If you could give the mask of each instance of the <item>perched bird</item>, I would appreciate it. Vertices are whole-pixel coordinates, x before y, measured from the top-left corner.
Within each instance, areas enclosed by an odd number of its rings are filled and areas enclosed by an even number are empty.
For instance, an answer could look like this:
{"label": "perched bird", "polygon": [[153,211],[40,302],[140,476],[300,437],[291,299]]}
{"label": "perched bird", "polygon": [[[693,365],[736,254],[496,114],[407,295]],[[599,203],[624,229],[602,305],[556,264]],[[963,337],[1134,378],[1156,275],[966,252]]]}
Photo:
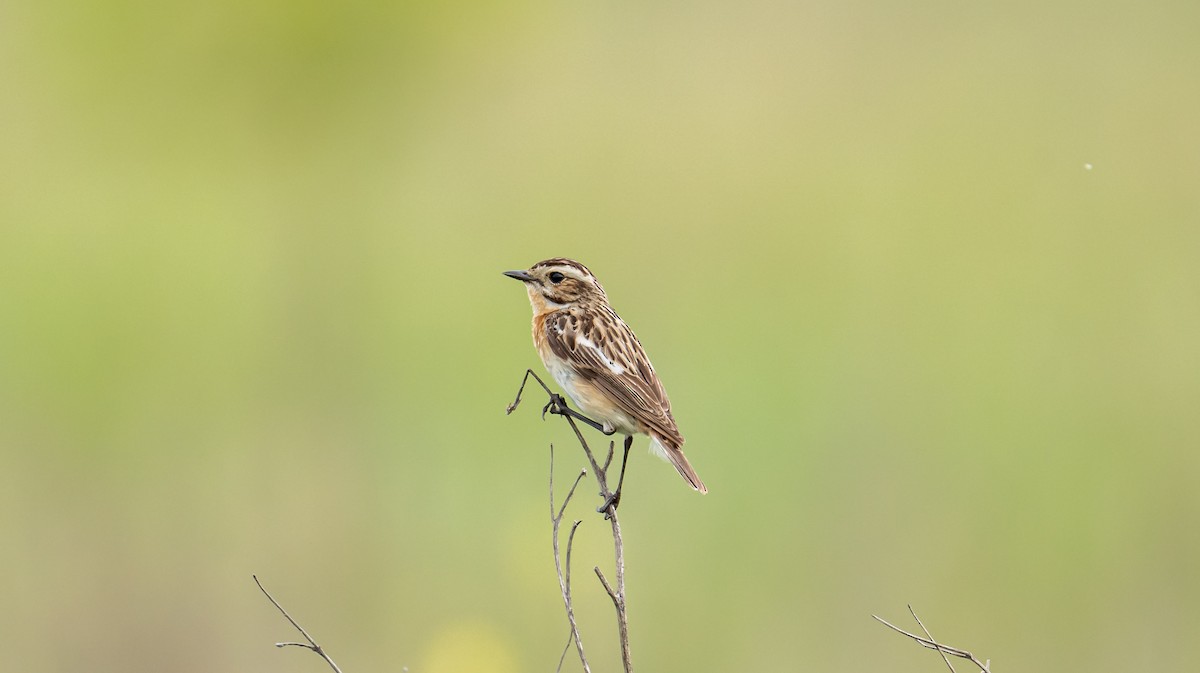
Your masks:
{"label": "perched bird", "polygon": [[[554,258],[538,262],[525,271],[505,271],[504,275],[524,282],[533,310],[532,333],[536,349],[547,370],[585,415],[598,422],[591,424],[607,434],[619,432],[625,435],[625,458],[635,434],[649,435],[652,451],[672,464],[694,489],[706,494],[708,490],[681,450],[684,439],[671,412],[669,399],[640,342],[631,329],[610,306],[604,288],[586,266],[572,259]],[[599,511],[620,499],[619,484],[617,490]]]}

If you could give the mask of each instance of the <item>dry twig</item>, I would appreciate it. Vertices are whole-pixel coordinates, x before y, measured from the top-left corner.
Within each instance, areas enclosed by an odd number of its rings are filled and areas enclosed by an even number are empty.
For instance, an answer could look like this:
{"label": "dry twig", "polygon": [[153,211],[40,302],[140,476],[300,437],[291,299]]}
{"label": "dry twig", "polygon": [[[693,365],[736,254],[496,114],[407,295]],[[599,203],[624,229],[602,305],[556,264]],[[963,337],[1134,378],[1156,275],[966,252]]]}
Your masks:
{"label": "dry twig", "polygon": [[313,651],[326,661],[336,673],[341,673],[340,669],[328,654],[315,641],[288,613],[269,593],[255,575],[251,575],[258,587],[268,599],[281,613],[303,636],[307,643],[295,642],[278,642],[274,644],[280,648],[291,646],[301,647]]}
{"label": "dry twig", "polygon": [[[603,466],[600,465],[576,423],[577,418],[595,428],[600,428],[599,424],[567,408],[562,397],[555,394],[529,369],[526,374],[516,398],[507,408],[507,413],[511,413],[520,402],[520,395],[528,378],[532,376],[550,396],[550,401],[543,410],[543,415],[547,412],[562,416],[568,422],[584,451],[600,489],[599,495],[609,504],[604,511],[605,517],[609,520],[613,536],[615,564],[614,585],[610,584],[598,566],[593,568],[613,603],[616,613],[624,673],[633,673],[630,649],[625,586],[624,550],[616,503],[611,501],[612,491],[608,488],[606,470],[611,464],[615,449],[615,443],[610,442],[608,457]],[[571,548],[568,541],[568,556]],[[566,566],[569,571],[569,558]],[[573,628],[573,637],[576,632]]]}
{"label": "dry twig", "polygon": [[[629,642],[627,610],[625,598],[625,574],[623,541],[615,503],[611,503],[605,512],[610,522],[614,544],[615,578],[615,588],[609,584],[599,567],[595,565],[594,570],[612,601],[616,612],[624,673],[632,673],[632,665]],[[607,500],[611,494],[606,482],[606,471],[600,467],[573,419],[568,416],[566,418],[583,447],[595,474],[600,488],[600,495]],[[610,442],[610,457],[614,444]]]}
{"label": "dry twig", "polygon": [[556,671],[560,671],[567,651],[573,640],[585,672],[590,673],[590,666],[586,657],[575,619],[571,587],[570,561],[574,535],[582,521],[576,520],[572,526],[568,538],[566,552],[565,569],[561,560],[559,545],[560,535],[560,525],[566,508],[580,482],[586,474],[586,470],[581,470],[556,513],[554,503],[554,450],[551,444],[550,451],[550,512],[552,524],[554,562],[570,628],[569,638],[561,656]]}
{"label": "dry twig", "polygon": [[926,648],[938,651],[952,673],[956,672],[947,655],[968,660],[978,667],[982,673],[990,673],[990,659],[982,663],[971,653],[965,650],[937,643],[915,612],[911,605],[908,605],[908,610],[925,634],[924,637],[907,631],[896,626],[876,615],[871,615],[875,619],[891,629],[908,637]]}

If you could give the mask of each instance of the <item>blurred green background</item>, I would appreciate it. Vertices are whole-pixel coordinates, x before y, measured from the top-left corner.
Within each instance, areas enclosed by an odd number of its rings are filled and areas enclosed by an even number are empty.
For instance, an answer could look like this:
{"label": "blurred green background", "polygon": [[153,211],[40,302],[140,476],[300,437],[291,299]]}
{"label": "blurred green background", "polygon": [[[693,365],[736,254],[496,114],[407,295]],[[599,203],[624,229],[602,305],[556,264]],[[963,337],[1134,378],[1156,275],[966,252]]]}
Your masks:
{"label": "blurred green background", "polygon": [[[939,638],[993,659],[996,671],[1184,671],[1200,656],[1200,88],[1200,5],[1194,2],[640,2],[207,2],[11,0],[0,5],[0,638],[5,669],[32,671],[323,671],[319,658],[271,645],[296,636],[252,585],[253,571],[350,672],[552,671],[568,634],[551,561],[547,497],[548,443],[557,443],[560,485],[584,462],[561,421],[539,421],[537,395],[510,418],[503,415],[525,367],[535,366],[525,292],[499,272],[562,254],[587,262],[648,349],[671,395],[692,462],[713,491],[701,498],[637,443],[623,506],[634,661],[641,671],[938,671],[941,661],[870,620],[872,612],[905,624],[910,601]],[[611,608],[589,567],[612,562],[610,542],[589,487],[567,515],[584,519],[575,549],[580,622],[596,671],[618,668]]]}

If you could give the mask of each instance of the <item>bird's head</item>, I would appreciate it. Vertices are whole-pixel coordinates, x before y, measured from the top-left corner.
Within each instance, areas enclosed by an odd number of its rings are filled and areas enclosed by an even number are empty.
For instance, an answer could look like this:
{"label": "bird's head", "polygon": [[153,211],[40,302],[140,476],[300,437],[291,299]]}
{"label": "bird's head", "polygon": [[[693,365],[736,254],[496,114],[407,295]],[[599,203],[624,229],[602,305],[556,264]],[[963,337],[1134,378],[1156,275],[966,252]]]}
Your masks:
{"label": "bird's head", "polygon": [[505,271],[504,275],[520,280],[525,284],[532,305],[536,314],[557,310],[567,306],[598,302],[607,303],[607,298],[603,288],[587,267],[576,261],[565,258],[553,258],[538,262],[525,271]]}

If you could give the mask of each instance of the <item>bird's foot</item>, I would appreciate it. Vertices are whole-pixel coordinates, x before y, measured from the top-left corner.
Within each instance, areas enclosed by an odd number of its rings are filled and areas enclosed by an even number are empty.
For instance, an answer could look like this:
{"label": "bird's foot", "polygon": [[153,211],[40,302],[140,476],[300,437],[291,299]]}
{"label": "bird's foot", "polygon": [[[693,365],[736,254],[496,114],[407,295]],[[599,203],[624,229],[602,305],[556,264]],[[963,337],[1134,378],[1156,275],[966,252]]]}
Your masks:
{"label": "bird's foot", "polygon": [[543,407],[542,414],[543,421],[547,413],[555,415],[567,415],[569,409],[564,398],[560,395],[556,393],[551,393],[549,402]]}
{"label": "bird's foot", "polygon": [[617,490],[616,492],[609,494],[600,507],[596,508],[598,513],[604,513],[606,520],[610,518],[612,513],[614,513],[619,505],[621,498],[621,491]]}

